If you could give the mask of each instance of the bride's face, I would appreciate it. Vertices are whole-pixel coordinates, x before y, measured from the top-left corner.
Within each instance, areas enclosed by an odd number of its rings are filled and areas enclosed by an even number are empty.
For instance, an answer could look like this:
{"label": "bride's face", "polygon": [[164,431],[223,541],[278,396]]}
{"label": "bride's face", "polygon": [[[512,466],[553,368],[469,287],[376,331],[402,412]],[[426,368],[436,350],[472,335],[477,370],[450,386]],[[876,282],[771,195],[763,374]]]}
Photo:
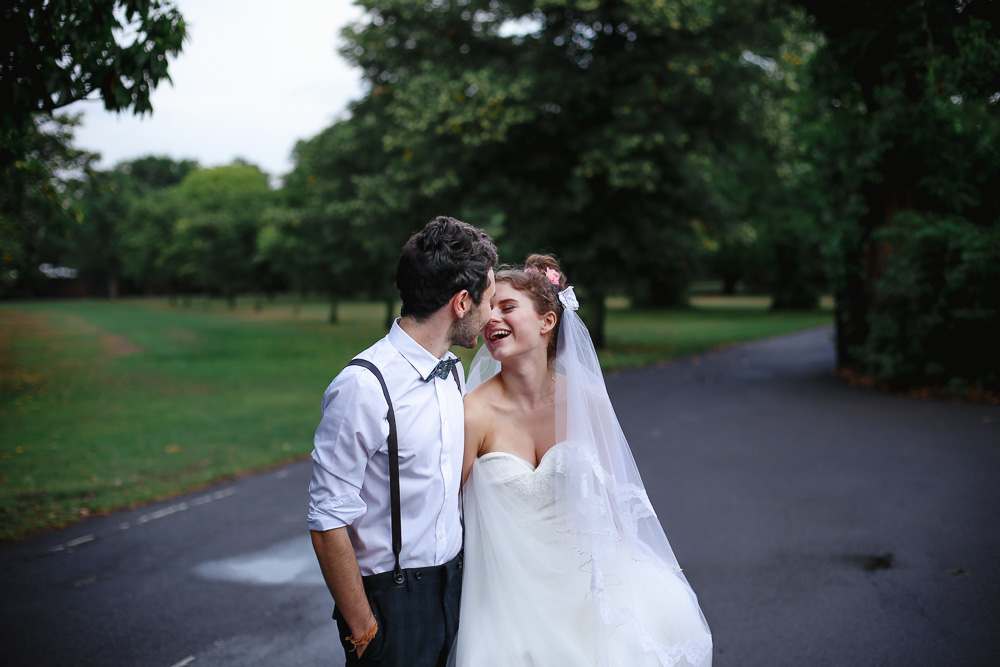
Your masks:
{"label": "bride's face", "polygon": [[541,314],[537,312],[534,302],[529,294],[515,289],[509,282],[499,282],[497,286],[496,293],[491,302],[491,314],[482,332],[484,341],[489,351],[494,358],[501,361],[514,355],[540,348],[545,351],[548,341],[548,335],[555,326],[555,313]]}

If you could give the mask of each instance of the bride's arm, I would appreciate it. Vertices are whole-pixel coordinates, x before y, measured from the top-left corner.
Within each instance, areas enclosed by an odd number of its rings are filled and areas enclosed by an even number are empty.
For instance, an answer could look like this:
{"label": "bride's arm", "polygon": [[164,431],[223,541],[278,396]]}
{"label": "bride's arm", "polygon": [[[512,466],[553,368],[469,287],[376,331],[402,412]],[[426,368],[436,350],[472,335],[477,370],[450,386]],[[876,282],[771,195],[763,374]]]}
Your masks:
{"label": "bride's arm", "polygon": [[488,410],[482,399],[482,392],[474,391],[464,397],[465,425],[465,443],[463,461],[462,482],[463,486],[468,478],[473,464],[482,449],[488,430]]}

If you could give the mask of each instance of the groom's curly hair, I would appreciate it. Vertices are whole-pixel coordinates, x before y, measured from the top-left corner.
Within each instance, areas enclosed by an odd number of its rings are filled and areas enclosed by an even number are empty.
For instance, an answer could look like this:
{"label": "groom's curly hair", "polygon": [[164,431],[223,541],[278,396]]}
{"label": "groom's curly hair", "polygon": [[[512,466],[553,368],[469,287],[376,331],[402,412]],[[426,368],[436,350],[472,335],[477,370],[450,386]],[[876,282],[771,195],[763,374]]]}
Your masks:
{"label": "groom's curly hair", "polygon": [[481,303],[487,284],[489,270],[496,264],[498,255],[492,239],[483,231],[469,224],[450,217],[439,216],[427,224],[423,230],[414,234],[403,247],[397,268],[395,282],[402,301],[401,314],[422,321],[444,306],[456,293],[467,289],[476,306]]}

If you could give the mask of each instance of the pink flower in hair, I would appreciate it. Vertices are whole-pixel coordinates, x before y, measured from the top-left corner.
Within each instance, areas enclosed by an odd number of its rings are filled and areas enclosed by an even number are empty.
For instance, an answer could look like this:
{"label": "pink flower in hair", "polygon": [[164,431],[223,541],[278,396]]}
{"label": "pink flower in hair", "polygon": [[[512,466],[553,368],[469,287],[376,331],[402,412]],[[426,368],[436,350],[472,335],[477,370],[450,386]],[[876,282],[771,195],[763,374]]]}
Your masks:
{"label": "pink flower in hair", "polygon": [[526,267],[523,272],[530,273],[534,273],[543,274],[548,281],[554,286],[559,287],[560,285],[561,277],[559,272],[552,268],[547,268],[543,271],[535,267]]}

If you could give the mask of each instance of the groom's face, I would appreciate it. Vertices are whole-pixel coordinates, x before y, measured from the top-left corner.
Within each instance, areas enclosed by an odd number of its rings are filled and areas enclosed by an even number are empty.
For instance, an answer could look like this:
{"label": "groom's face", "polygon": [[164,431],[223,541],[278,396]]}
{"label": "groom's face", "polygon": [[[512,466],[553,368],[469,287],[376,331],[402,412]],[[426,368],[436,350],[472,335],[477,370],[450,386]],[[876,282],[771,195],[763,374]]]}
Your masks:
{"label": "groom's face", "polygon": [[[479,305],[473,303],[471,308],[463,318],[454,321],[451,328],[450,337],[453,345],[459,345],[470,349],[475,347],[478,341],[478,335],[488,320],[491,312],[490,303],[496,292],[493,268],[488,271],[487,283]],[[471,296],[467,299],[472,301]]]}

